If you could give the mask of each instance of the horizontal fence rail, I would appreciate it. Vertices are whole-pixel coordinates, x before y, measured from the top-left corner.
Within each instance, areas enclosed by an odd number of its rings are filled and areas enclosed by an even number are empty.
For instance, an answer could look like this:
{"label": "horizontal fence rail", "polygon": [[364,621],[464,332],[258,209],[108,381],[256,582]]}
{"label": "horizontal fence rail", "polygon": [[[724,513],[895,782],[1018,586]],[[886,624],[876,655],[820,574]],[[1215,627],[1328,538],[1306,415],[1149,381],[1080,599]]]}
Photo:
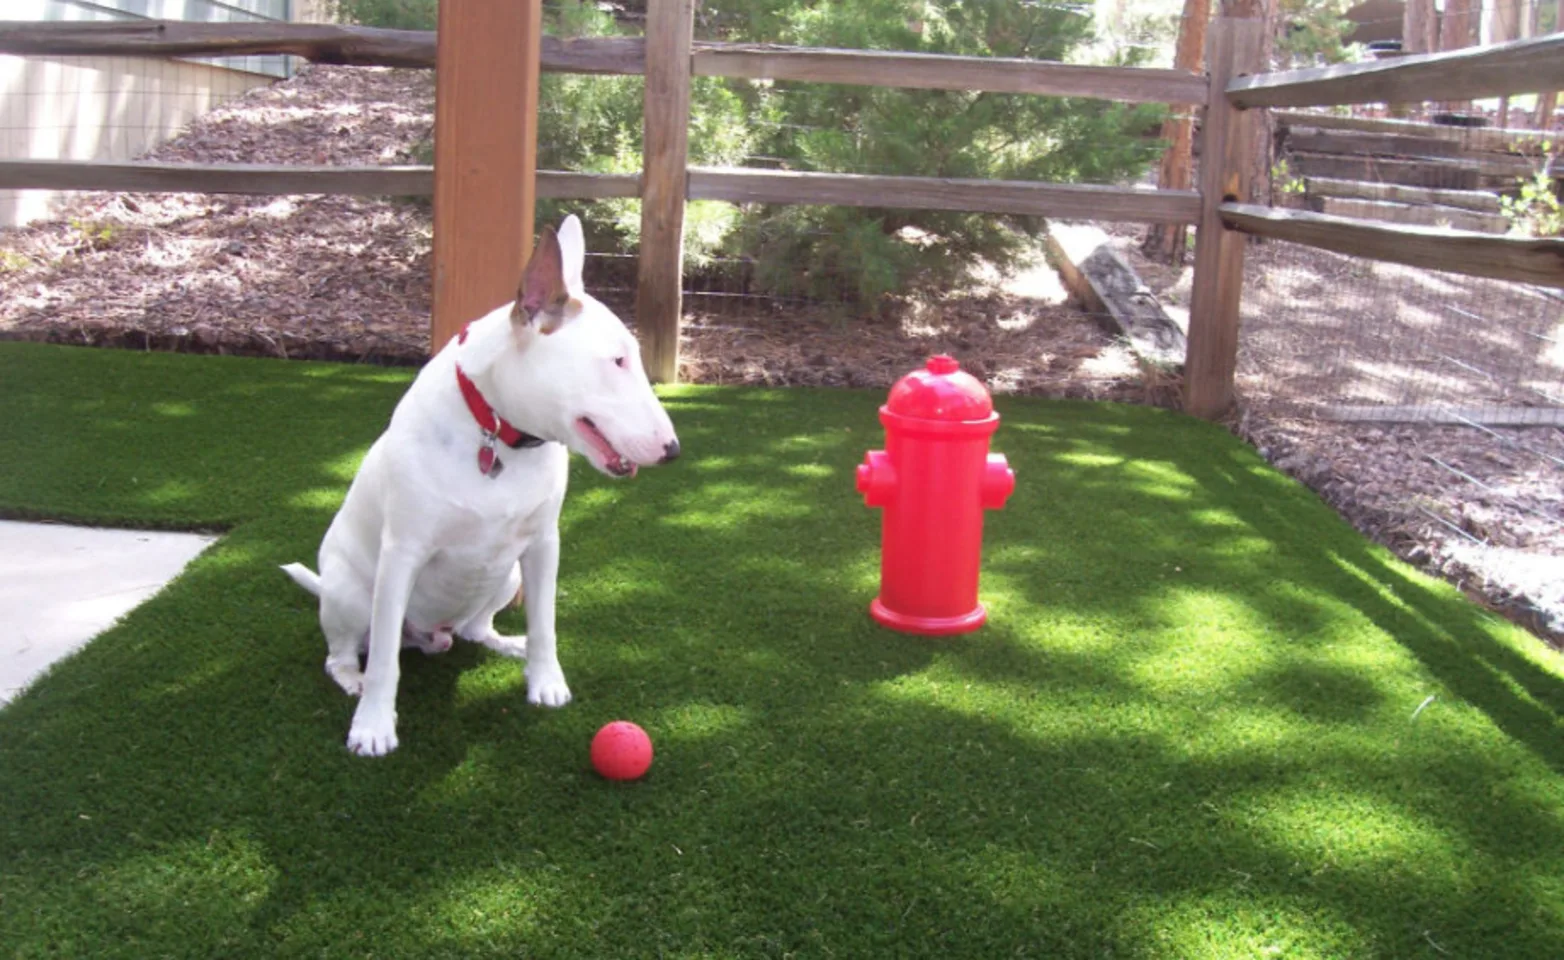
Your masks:
{"label": "horizontal fence rail", "polygon": [[1353,104],[1420,102],[1430,100],[1465,100],[1564,89],[1564,34],[1441,53],[1238,77],[1225,86],[1229,103],[1238,108],[1325,106]]}
{"label": "horizontal fence rail", "polygon": [[[1199,217],[1199,195],[1192,191],[1159,191],[1091,185],[770,171],[692,167],[687,174],[686,199],[739,203],[804,204],[955,211],[1151,223],[1194,223]],[[432,196],[435,183],[432,166],[291,166],[244,164],[182,164],[141,162],[0,160],[0,189],[97,190],[160,193],[286,195]],[[553,199],[635,198],[641,194],[638,174],[593,174],[538,170],[538,196]]]}
{"label": "horizontal fence rail", "polygon": [[1336,252],[1415,267],[1564,288],[1564,238],[1534,239],[1357,219],[1296,210],[1285,210],[1250,204],[1224,203],[1219,209],[1223,223],[1231,229],[1258,236],[1298,243]]}
{"label": "horizontal fence rail", "polygon": [[817,204],[895,209],[923,209],[1151,223],[1195,223],[1200,215],[1199,195],[1192,191],[1159,191],[1107,186],[1009,181],[783,172],[760,170],[690,168],[689,199],[723,200],[736,203]]}
{"label": "horizontal fence rail", "polygon": [[1125,102],[1189,105],[1205,103],[1207,87],[1204,77],[1173,69],[1104,67],[1035,60],[737,44],[697,43],[693,53],[694,75],[923,89],[968,90],[1020,94],[1087,97]]}
{"label": "horizontal fence rail", "polygon": [[[317,166],[244,164],[202,164],[145,162],[0,160],[0,189],[44,189],[66,191],[116,191],[158,193],[198,193],[256,195],[339,195],[429,197],[434,195],[434,167],[426,165]],[[537,172],[537,196],[550,199],[587,199],[634,198],[640,194],[638,174],[594,174],[541,170]]]}
{"label": "horizontal fence rail", "polygon": [[[751,79],[1079,97],[1142,103],[1200,104],[1206,101],[1206,78],[1179,70],[1081,65],[1035,60],[707,42],[696,42],[690,58],[694,75]],[[60,22],[0,21],[0,54],[94,56],[197,57],[248,54],[285,54],[328,65],[434,68],[436,64],[436,34],[432,31],[407,31],[337,25],[270,23],[192,23],[176,21]],[[645,75],[645,41],[640,38],[563,38],[543,36],[541,66],[544,71],[606,75]]]}
{"label": "horizontal fence rail", "polygon": [[170,163],[139,161],[0,160],[0,189],[40,189],[64,191],[117,191],[155,193],[191,193],[275,195],[433,196],[433,168],[429,166],[331,166]]}
{"label": "horizontal fence rail", "polygon": [[63,21],[54,22],[0,21],[0,53],[33,56],[225,57],[245,55],[294,55],[316,63],[339,65],[432,68],[436,63],[435,33],[322,24],[266,23],[202,23],[161,20],[135,20],[103,22]]}

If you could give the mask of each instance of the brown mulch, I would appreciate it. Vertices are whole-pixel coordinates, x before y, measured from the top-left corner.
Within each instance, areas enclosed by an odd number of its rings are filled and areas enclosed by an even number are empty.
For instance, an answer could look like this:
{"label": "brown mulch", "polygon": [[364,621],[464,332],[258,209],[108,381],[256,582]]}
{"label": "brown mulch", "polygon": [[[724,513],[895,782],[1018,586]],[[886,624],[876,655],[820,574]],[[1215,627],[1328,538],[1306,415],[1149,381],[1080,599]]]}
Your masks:
{"label": "brown mulch", "polygon": [[[427,356],[431,227],[427,203],[384,198],[212,196],[84,193],[73,196],[53,220],[0,234],[0,337],[153,349],[411,364]],[[1245,410],[1232,426],[1272,461],[1313,488],[1361,530],[1545,636],[1564,637],[1564,499],[1560,482],[1564,432],[1553,428],[1497,429],[1332,423],[1309,407],[1329,386],[1311,378],[1338,353],[1355,319],[1325,293],[1343,286],[1341,263],[1313,262],[1317,295],[1267,280],[1267,252],[1251,253],[1240,376]],[[734,296],[688,295],[680,377],[695,383],[885,387],[935,351],[953,352],[994,391],[1173,405],[1177,381],[1144,379],[1125,349],[1070,303],[1040,259],[1015,278],[981,277],[937,302],[908,302],[876,319],[844,321],[826,305]],[[208,114],[147,158],[175,162],[314,164],[406,163],[430,135],[434,92],[427,72],[311,66],[290,81],[248,94]],[[1122,251],[1175,312],[1187,299],[1188,271],[1158,266],[1138,254],[1131,231],[1117,231]],[[587,267],[601,279],[601,297],[634,324],[622,262],[601,257]]]}
{"label": "brown mulch", "polygon": [[[0,331],[62,342],[319,358],[410,362],[427,349],[428,273],[432,233],[426,205],[383,198],[83,193],[70,197],[55,219],[5,233],[6,258],[0,265]],[[427,134],[432,114],[432,86],[427,75],[414,71],[339,68],[306,70],[297,78],[236,99],[206,115],[145,159],[195,163],[358,164],[407,162],[408,149]]]}

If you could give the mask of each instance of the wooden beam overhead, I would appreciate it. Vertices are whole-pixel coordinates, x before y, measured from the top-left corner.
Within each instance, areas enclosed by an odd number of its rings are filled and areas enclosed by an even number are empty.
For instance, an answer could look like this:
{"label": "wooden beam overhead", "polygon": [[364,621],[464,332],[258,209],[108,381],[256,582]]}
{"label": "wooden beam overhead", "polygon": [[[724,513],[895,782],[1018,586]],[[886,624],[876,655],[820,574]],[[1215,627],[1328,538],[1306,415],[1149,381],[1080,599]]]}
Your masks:
{"label": "wooden beam overhead", "polygon": [[1438,53],[1239,77],[1225,84],[1228,101],[1238,108],[1287,107],[1477,99],[1564,88],[1564,33],[1539,38]]}

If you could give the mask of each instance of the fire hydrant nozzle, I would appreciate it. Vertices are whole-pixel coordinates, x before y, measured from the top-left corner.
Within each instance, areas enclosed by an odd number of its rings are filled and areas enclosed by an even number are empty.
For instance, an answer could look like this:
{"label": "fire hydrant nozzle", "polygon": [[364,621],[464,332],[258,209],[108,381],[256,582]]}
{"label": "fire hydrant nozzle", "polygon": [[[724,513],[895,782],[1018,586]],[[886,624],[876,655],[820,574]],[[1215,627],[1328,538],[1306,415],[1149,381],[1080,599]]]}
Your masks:
{"label": "fire hydrant nozzle", "polygon": [[987,457],[982,486],[982,501],[984,509],[997,510],[1002,508],[1015,487],[1014,473],[1010,470],[1003,454],[991,454]]}
{"label": "fire hydrant nozzle", "polygon": [[875,620],[894,629],[926,634],[954,634],[976,629],[987,619],[977,595],[984,510],[1002,509],[1016,483],[1003,455],[988,453],[989,440],[999,425],[987,390],[952,358],[940,354],[896,383],[879,415],[886,432],[886,449],[868,452],[856,475],[857,488],[870,508],[883,508],[881,590],[870,607]]}
{"label": "fire hydrant nozzle", "polygon": [[857,467],[857,490],[865,496],[866,505],[870,507],[880,507],[888,505],[894,495],[896,484],[895,469],[888,455],[883,451],[871,451],[865,455],[865,462]]}

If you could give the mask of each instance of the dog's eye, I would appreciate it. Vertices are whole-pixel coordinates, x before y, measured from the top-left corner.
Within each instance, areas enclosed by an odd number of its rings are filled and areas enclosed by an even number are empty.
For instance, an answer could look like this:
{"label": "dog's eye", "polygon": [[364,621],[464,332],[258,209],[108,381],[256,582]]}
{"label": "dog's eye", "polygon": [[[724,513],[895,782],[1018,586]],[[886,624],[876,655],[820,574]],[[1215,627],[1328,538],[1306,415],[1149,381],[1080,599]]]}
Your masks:
{"label": "dog's eye", "polygon": [[617,367],[623,369],[627,367],[627,357],[621,356],[614,360]]}

